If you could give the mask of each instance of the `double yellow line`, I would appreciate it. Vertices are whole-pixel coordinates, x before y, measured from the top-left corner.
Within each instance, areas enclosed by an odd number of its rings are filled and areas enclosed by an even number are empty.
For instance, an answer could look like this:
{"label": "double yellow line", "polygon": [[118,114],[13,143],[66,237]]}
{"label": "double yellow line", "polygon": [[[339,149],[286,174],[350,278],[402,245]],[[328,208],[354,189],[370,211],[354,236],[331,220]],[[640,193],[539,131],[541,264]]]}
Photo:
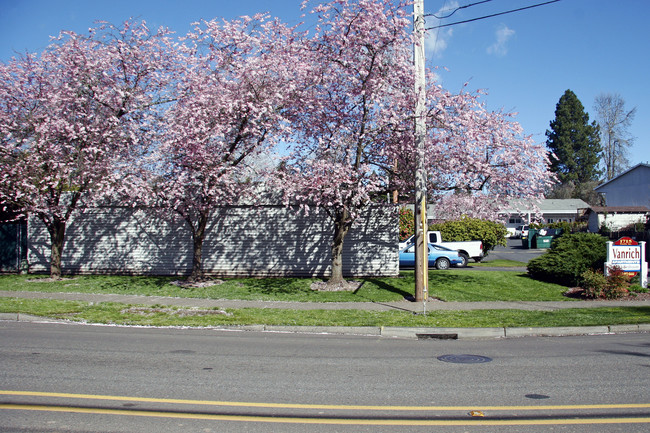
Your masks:
{"label": "double yellow line", "polygon": [[[172,411],[150,411],[144,410],[92,408],[57,405],[0,403],[0,410],[17,410],[96,414],[223,421],[307,424],[414,426],[525,425],[572,425],[650,423],[650,417],[619,417],[611,416],[565,419],[561,418],[515,419],[495,419],[479,418],[457,419],[368,419],[312,417],[279,417],[259,415],[235,415],[187,413]],[[254,408],[353,411],[395,411],[468,412],[473,410],[488,411],[566,411],[640,409],[650,409],[650,403],[634,404],[555,405],[523,406],[484,406],[479,408],[463,406],[383,406],[361,405],[328,405],[273,403],[237,402],[117,396],[44,392],[0,390],[0,395],[19,397],[36,397],[149,403]]]}

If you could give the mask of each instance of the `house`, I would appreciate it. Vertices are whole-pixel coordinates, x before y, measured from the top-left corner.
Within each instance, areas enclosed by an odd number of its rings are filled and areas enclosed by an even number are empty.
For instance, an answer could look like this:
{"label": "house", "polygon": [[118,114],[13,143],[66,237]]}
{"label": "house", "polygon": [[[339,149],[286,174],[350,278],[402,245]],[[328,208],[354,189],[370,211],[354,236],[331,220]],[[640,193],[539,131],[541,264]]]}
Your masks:
{"label": "house", "polygon": [[610,206],[606,207],[592,207],[587,211],[588,223],[588,232],[597,233],[602,227],[609,231],[620,231],[637,224],[645,224],[650,213],[650,208],[643,206]]}
{"label": "house", "polygon": [[631,168],[625,172],[595,188],[595,191],[603,195],[605,199],[605,205],[609,207],[634,206],[650,207],[650,164],[646,163],[641,163]]}
{"label": "house", "polygon": [[588,222],[588,231],[597,232],[603,227],[610,231],[619,231],[640,223],[646,223],[650,210],[650,163],[640,163],[621,174],[595,188],[596,192],[604,196],[605,207],[593,207],[587,212]]}
{"label": "house", "polygon": [[524,201],[519,200],[511,201],[508,207],[501,210],[500,213],[504,218],[506,227],[512,235],[516,227],[520,225],[526,225],[533,222],[544,221],[548,223],[565,222],[573,222],[579,219],[590,206],[581,199],[543,199],[537,203]]}
{"label": "house", "polygon": [[[580,199],[544,199],[539,201],[531,200],[513,200],[506,206],[500,209],[498,213],[509,233],[513,235],[517,226],[543,221],[548,223],[563,222],[572,222],[583,219],[586,211],[590,207],[588,203]],[[439,212],[435,205],[430,204],[427,209],[427,215],[429,224],[446,220]],[[408,204],[404,206],[413,212],[413,205]]]}

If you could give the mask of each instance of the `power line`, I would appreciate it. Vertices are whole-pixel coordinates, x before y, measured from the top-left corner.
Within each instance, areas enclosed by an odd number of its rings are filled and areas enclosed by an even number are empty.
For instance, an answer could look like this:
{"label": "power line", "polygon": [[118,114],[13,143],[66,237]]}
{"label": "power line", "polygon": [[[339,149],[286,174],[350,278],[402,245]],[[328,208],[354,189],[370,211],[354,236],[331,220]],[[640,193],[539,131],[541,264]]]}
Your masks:
{"label": "power line", "polygon": [[525,10],[542,6],[561,1],[562,0],[552,0],[546,2],[511,10],[493,14],[471,19],[456,22],[447,24],[444,24],[427,28],[426,30],[431,30],[451,26],[471,22],[503,15]]}
{"label": "power line", "polygon": [[[482,1],[481,1],[462,6],[456,8],[449,14],[445,16],[440,17],[435,14],[427,14],[423,16],[428,16],[432,16],[438,19],[445,19],[450,17],[460,10],[481,4],[486,3],[493,1],[494,0],[484,0]],[[445,11],[440,11],[443,12],[447,12]]]}

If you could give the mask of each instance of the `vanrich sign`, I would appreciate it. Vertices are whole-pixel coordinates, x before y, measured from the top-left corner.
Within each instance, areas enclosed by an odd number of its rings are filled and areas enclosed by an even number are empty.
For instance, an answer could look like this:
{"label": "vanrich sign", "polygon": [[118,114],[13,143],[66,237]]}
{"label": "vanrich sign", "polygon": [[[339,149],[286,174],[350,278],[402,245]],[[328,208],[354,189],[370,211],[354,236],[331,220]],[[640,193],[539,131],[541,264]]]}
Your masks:
{"label": "vanrich sign", "polygon": [[628,237],[624,237],[614,242],[607,242],[607,261],[605,264],[605,275],[608,275],[610,268],[617,267],[632,276],[638,273],[642,274],[640,278],[642,287],[647,288],[647,281],[648,265],[645,256],[645,242],[638,242]]}

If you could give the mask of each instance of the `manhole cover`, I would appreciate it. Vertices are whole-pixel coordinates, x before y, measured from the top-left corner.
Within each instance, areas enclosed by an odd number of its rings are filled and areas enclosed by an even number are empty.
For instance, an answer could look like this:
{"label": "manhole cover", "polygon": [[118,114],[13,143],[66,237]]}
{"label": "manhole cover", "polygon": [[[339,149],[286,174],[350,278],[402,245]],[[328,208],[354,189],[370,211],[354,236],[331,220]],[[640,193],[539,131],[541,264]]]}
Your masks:
{"label": "manhole cover", "polygon": [[445,362],[454,363],[469,364],[484,363],[492,361],[492,359],[488,357],[478,355],[464,354],[459,355],[452,354],[448,355],[443,355],[436,358],[439,360]]}

